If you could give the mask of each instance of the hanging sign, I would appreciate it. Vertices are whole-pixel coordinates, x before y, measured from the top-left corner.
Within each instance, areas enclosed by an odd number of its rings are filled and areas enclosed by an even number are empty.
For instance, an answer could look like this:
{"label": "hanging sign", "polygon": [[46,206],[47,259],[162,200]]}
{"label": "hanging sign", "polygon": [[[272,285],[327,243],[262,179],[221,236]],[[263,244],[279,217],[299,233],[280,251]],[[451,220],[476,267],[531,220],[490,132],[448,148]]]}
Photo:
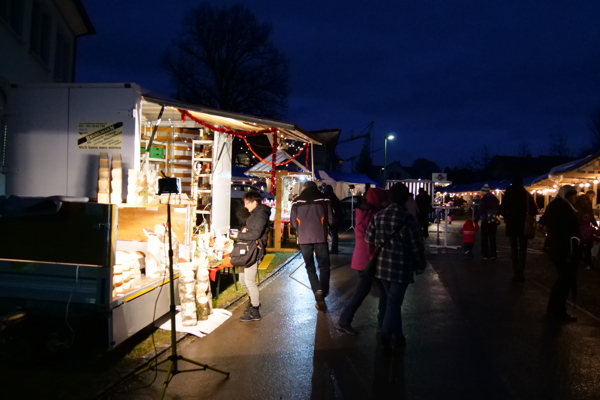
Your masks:
{"label": "hanging sign", "polygon": [[105,123],[79,123],[78,130],[78,149],[86,149],[121,150],[123,145],[123,122]]}
{"label": "hanging sign", "polygon": [[432,176],[432,180],[434,183],[437,182],[447,182],[447,174],[445,173],[433,173]]}

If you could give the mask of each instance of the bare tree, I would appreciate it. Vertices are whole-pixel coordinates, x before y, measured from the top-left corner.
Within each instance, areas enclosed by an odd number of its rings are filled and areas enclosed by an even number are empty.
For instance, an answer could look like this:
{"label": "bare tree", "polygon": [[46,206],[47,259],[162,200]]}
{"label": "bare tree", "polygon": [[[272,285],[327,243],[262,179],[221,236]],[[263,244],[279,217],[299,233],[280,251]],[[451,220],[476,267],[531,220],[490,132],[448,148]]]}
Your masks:
{"label": "bare tree", "polygon": [[565,135],[562,134],[558,135],[550,135],[549,152],[551,156],[567,157],[571,156],[571,151],[568,145],[568,141]]}
{"label": "bare tree", "polygon": [[412,167],[416,174],[415,178],[427,179],[431,179],[432,175],[435,173],[441,172],[442,170],[436,163],[432,161],[425,158],[418,158],[413,161]]}
{"label": "bare tree", "polygon": [[592,114],[589,121],[590,133],[591,139],[589,152],[594,153],[600,150],[600,108],[597,108]]}
{"label": "bare tree", "polygon": [[276,49],[271,39],[272,25],[259,22],[251,10],[240,4],[220,7],[203,4],[187,12],[183,19],[179,36],[175,39],[171,50],[162,56],[161,63],[171,77],[177,99],[191,103],[203,105],[224,110],[278,119],[285,115],[287,107],[289,72],[289,60]]}
{"label": "bare tree", "polygon": [[484,170],[488,167],[491,160],[493,156],[493,154],[489,146],[486,145],[481,147],[479,151],[477,156],[472,157],[472,163],[475,168],[480,170]]}
{"label": "bare tree", "polygon": [[529,142],[525,140],[524,140],[519,143],[518,154],[521,157],[526,157],[531,155],[531,147]]}

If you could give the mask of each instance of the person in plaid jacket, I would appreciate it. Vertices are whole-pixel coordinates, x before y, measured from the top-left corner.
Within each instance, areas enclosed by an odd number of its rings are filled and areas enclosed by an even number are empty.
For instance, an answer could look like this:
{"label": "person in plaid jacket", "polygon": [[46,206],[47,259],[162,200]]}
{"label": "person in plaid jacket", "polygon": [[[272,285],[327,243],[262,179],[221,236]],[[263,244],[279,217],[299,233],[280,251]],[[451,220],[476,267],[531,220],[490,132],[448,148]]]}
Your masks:
{"label": "person in plaid jacket", "polygon": [[370,247],[376,247],[384,242],[392,235],[388,244],[383,248],[378,257],[375,277],[381,280],[388,296],[388,300],[381,332],[380,345],[386,351],[390,351],[393,344],[404,347],[406,339],[403,335],[401,313],[401,309],[405,293],[409,284],[414,282],[414,274],[421,274],[426,266],[425,249],[421,231],[419,224],[415,217],[408,212],[404,206],[409,194],[408,188],[403,183],[398,183],[390,189],[389,197],[392,203],[389,207],[377,213],[370,223],[365,236],[365,240]]}

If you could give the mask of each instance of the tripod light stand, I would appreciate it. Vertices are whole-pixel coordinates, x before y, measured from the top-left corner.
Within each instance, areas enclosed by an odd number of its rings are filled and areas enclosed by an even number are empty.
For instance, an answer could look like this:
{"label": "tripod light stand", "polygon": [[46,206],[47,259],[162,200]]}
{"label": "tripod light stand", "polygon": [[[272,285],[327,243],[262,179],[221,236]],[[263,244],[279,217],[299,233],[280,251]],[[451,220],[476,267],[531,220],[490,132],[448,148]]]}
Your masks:
{"label": "tripod light stand", "polygon": [[[177,353],[176,328],[176,312],[174,283],[173,260],[173,254],[171,234],[172,225],[171,224],[171,210],[170,201],[167,204],[167,217],[169,248],[168,252],[169,266],[170,316],[171,322],[171,355],[165,359],[153,365],[144,368],[134,373],[137,375],[150,370],[166,372],[166,376],[163,385],[160,397],[161,400],[164,398],[167,388],[172,378],[179,373],[210,370],[223,374],[229,377],[229,373],[184,357]],[[158,180],[159,190],[158,194],[178,194],[180,191],[180,182],[178,178],[169,178],[165,177]],[[184,361],[197,366],[201,368],[181,370],[178,367],[178,361]],[[167,369],[159,369],[159,365],[169,362]]]}

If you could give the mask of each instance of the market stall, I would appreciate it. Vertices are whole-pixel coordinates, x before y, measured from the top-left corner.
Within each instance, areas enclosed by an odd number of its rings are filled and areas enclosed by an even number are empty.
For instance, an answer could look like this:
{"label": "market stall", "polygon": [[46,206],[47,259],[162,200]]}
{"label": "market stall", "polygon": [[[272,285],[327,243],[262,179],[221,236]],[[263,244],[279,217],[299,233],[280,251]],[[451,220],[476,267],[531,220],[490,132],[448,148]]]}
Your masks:
{"label": "market stall", "polygon": [[282,246],[282,241],[285,242],[290,232],[290,219],[291,205],[294,198],[301,192],[303,182],[310,179],[313,179],[313,175],[308,168],[306,164],[304,166],[291,155],[287,151],[279,149],[276,154],[276,158],[275,163],[277,168],[273,180],[272,170],[273,164],[264,160],[249,168],[246,174],[252,177],[267,179],[267,186],[272,187],[274,179],[275,183],[275,200],[274,204],[269,204],[275,209],[272,213],[273,231],[272,247],[267,248],[268,251],[297,251],[296,247],[290,248],[286,248]]}
{"label": "market stall", "polygon": [[[7,197],[0,202],[11,212],[0,212],[1,241],[0,254],[0,295],[3,307],[19,307],[31,309],[84,310],[97,317],[105,347],[111,349],[168,312],[168,290],[161,290],[167,281],[165,236],[169,229],[173,235],[174,262],[180,297],[194,302],[194,314],[184,307],[189,316],[205,317],[210,308],[209,270],[221,264],[233,245],[228,236],[231,181],[231,144],[233,136],[267,135],[309,141],[303,130],[295,125],[190,105],[146,94],[136,84],[71,84],[67,85],[17,85],[12,88],[7,138]],[[180,194],[156,195],[160,175],[179,178]],[[30,201],[54,205],[40,215]],[[172,208],[172,227],[167,224],[167,202]],[[26,206],[16,205],[22,196],[26,198]]]}

